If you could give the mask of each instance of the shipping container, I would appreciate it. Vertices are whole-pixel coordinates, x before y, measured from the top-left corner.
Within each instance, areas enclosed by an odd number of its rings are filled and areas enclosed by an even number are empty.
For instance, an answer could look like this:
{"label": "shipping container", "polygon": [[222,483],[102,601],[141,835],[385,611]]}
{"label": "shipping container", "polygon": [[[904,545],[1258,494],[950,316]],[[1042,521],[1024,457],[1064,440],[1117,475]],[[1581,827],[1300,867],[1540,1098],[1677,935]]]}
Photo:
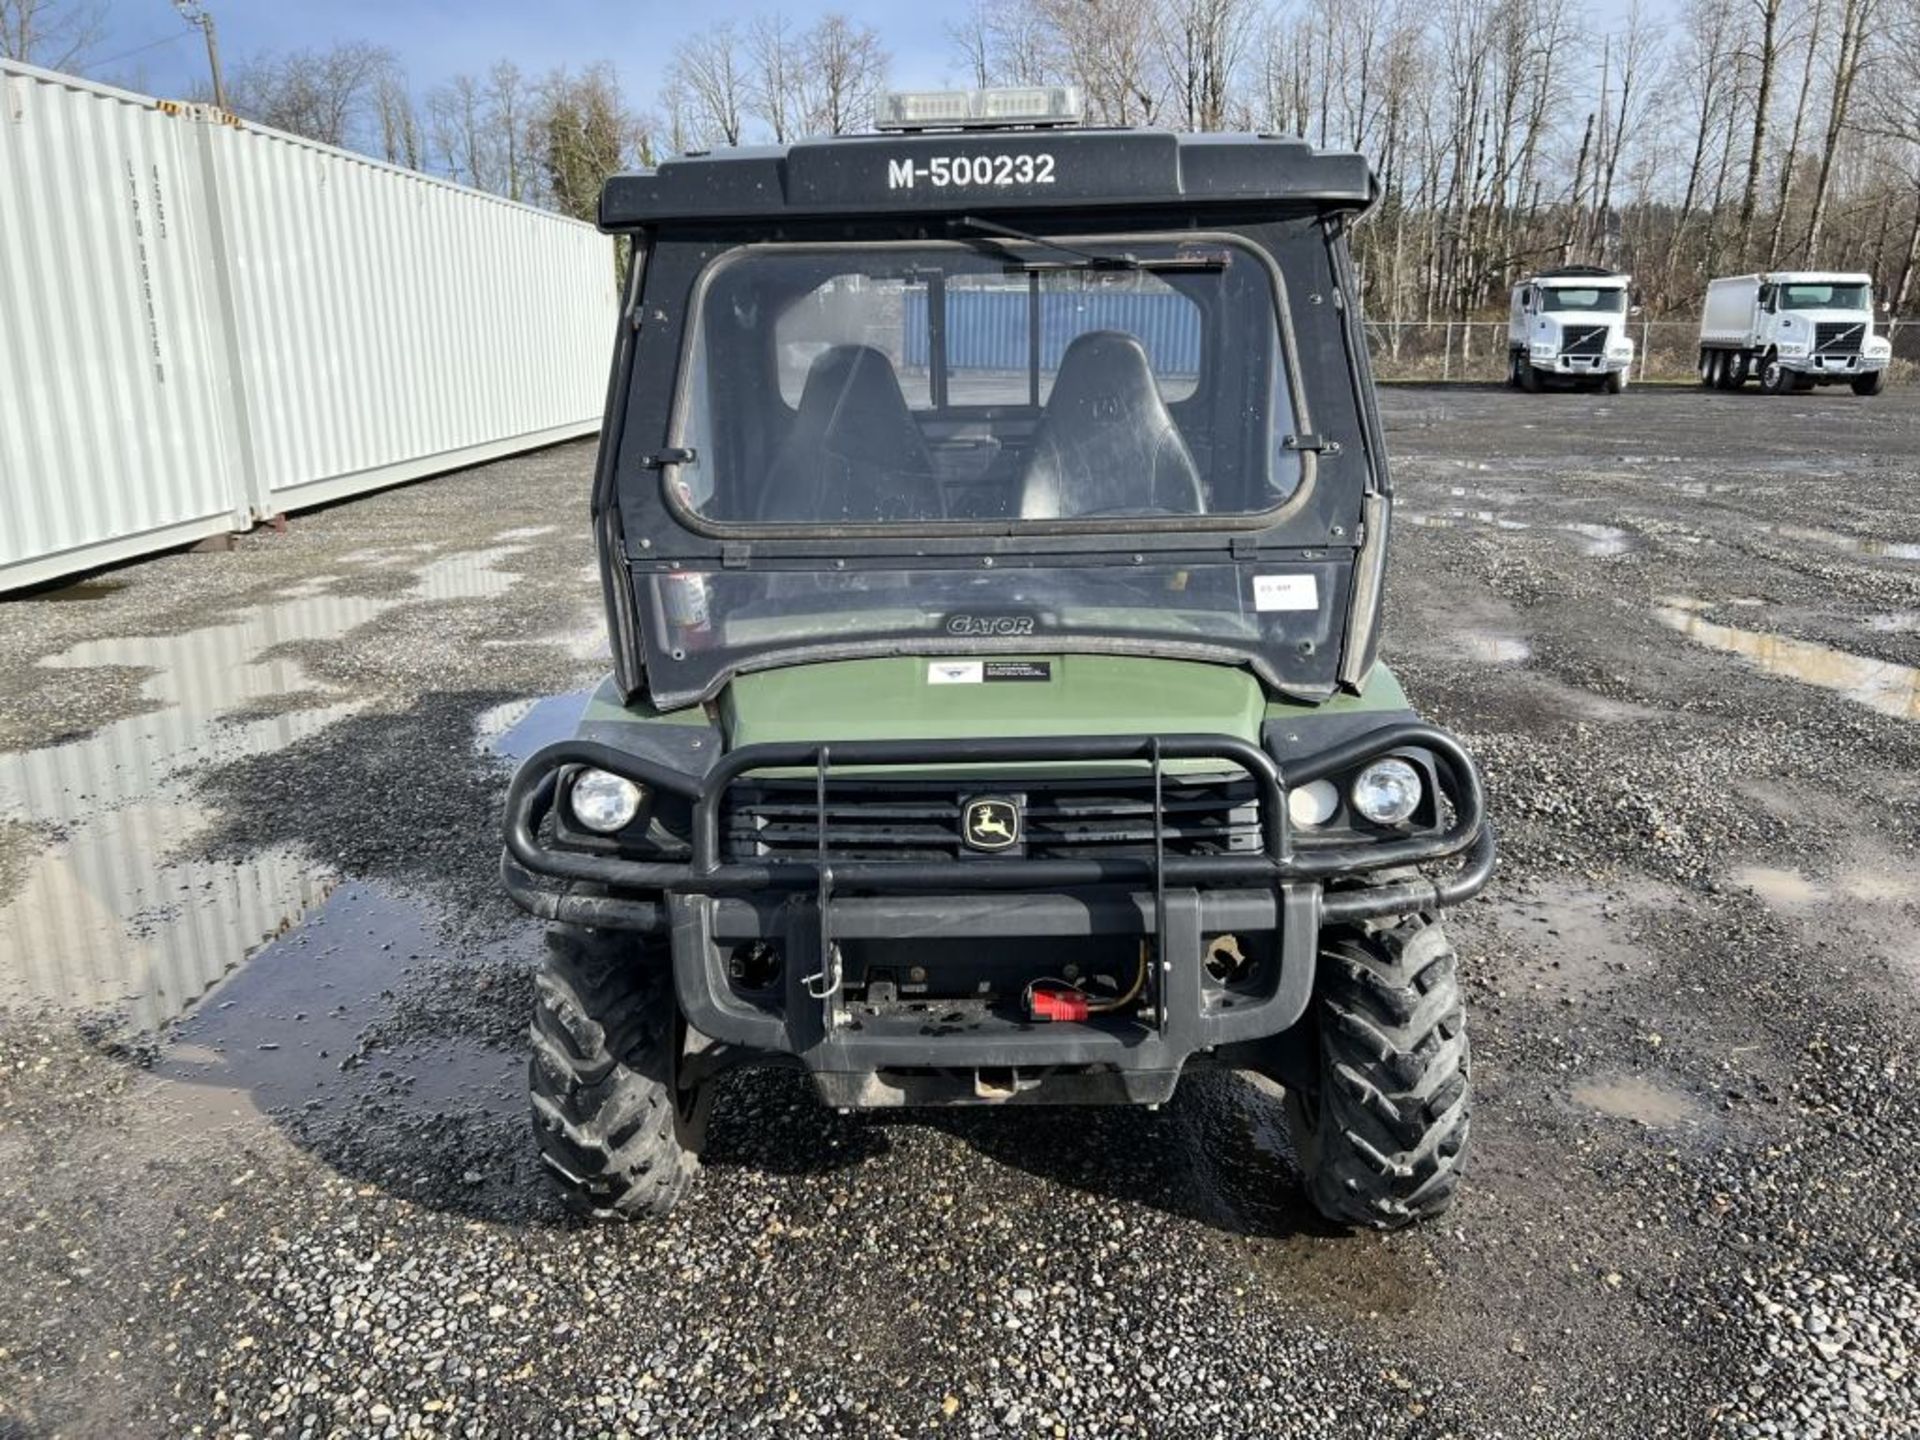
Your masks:
{"label": "shipping container", "polygon": [[207,107],[177,105],[9,62],[0,63],[0,590],[13,589],[251,525],[274,515],[595,431],[617,298],[612,242],[584,223],[252,125]]}

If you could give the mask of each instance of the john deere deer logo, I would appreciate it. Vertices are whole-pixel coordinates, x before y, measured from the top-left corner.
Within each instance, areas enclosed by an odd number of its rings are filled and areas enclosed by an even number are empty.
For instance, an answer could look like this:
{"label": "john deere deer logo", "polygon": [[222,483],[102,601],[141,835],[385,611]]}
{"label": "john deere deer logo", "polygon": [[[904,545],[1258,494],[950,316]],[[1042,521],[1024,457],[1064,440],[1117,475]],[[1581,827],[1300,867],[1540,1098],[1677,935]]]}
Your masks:
{"label": "john deere deer logo", "polygon": [[1012,800],[1001,798],[980,798],[966,802],[962,818],[962,835],[965,842],[972,849],[984,851],[999,851],[1013,846],[1019,842],[1020,818],[1018,806]]}

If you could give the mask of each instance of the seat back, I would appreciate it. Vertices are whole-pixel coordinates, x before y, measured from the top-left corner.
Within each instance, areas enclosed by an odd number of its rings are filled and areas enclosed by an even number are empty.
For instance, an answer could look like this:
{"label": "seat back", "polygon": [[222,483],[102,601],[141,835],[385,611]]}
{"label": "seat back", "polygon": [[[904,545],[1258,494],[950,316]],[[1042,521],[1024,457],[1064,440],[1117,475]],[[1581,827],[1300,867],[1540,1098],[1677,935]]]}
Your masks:
{"label": "seat back", "polygon": [[758,518],[775,522],[835,524],[941,518],[943,509],[929,451],[907,405],[891,362],[883,352],[864,345],[841,345],[824,350],[811,365],[793,423],[768,472]]}
{"label": "seat back", "polygon": [[1093,331],[1077,337],[1066,350],[1024,468],[1020,491],[1020,516],[1027,519],[1066,518],[1096,514],[1197,513],[1205,508],[1196,465],[1162,398],[1141,341],[1120,331]]}

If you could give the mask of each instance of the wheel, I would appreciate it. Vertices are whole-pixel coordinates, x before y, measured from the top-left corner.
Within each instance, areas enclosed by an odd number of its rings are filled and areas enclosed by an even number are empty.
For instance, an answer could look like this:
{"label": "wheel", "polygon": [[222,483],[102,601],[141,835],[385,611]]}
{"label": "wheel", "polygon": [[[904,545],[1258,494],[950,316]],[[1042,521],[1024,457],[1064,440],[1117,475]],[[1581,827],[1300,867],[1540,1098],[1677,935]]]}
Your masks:
{"label": "wheel", "polygon": [[1522,357],[1518,351],[1510,352],[1507,379],[1508,388],[1517,389],[1521,387],[1521,373]]}
{"label": "wheel", "polygon": [[1709,354],[1707,362],[1709,387],[1718,390],[1727,388],[1726,382],[1729,358],[1725,351],[1714,351]]}
{"label": "wheel", "polygon": [[632,936],[556,924],[547,931],[545,963],[538,973],[530,1038],[529,1091],[535,1137],[540,1156],[570,1209],[593,1219],[634,1219],[665,1216],[679,1203],[698,1171],[697,1148],[705,1107],[705,1095],[684,1096],[676,1087],[676,1060],[682,1040],[669,963]]}
{"label": "wheel", "polygon": [[1612,395],[1619,395],[1627,388],[1628,378],[1624,370],[1608,372],[1603,382],[1603,389],[1605,393]]}
{"label": "wheel", "polygon": [[1849,385],[1856,396],[1873,396],[1881,394],[1885,387],[1885,369],[1855,375]]}
{"label": "wheel", "polygon": [[1745,351],[1728,355],[1726,386],[1727,390],[1740,390],[1749,377],[1750,357]]}
{"label": "wheel", "polygon": [[1443,1213],[1452,1201],[1469,1141],[1470,1053],[1455,954],[1441,926],[1430,916],[1416,915],[1329,931],[1323,938],[1312,1015],[1318,1042],[1318,1085],[1311,1094],[1288,1091],[1291,1126],[1309,1197],[1323,1216],[1342,1224],[1392,1230]]}
{"label": "wheel", "polygon": [[1761,364],[1760,381],[1763,392],[1772,395],[1788,393],[1794,386],[1795,376],[1782,365],[1777,355],[1769,354]]}
{"label": "wheel", "polygon": [[1519,382],[1522,389],[1528,394],[1539,394],[1542,389],[1542,381],[1540,373],[1532,365],[1529,358],[1523,355],[1518,358]]}
{"label": "wheel", "polygon": [[1712,388],[1716,385],[1715,374],[1715,357],[1717,353],[1702,349],[1698,361],[1698,373],[1701,385],[1705,388]]}

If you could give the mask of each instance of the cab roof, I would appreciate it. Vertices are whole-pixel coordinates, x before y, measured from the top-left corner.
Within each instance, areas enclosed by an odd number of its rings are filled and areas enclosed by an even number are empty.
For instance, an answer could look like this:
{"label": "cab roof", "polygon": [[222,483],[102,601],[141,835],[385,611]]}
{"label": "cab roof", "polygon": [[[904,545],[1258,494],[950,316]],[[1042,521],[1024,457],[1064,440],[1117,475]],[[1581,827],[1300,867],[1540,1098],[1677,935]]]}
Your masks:
{"label": "cab roof", "polygon": [[1032,211],[1060,208],[1129,210],[1147,206],[1194,208],[1304,202],[1320,209],[1365,210],[1377,192],[1368,164],[1358,153],[1317,150],[1301,139],[1263,134],[1181,134],[1154,130],[1057,128],[918,132],[810,140],[786,146],[745,147],[690,153],[646,170],[609,177],[600,197],[599,225],[615,233],[668,222]]}

